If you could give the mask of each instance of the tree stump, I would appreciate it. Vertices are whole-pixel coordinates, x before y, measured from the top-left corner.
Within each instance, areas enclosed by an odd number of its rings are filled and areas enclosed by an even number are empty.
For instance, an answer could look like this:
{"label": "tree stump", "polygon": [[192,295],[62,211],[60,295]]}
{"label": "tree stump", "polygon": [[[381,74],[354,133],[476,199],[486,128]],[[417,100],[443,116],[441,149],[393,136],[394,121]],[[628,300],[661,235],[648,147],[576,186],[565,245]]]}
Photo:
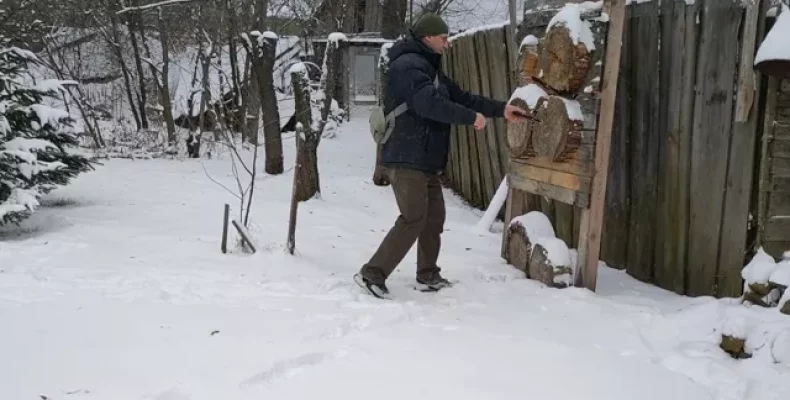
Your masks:
{"label": "tree stump", "polygon": [[583,43],[574,44],[567,27],[560,25],[554,25],[548,31],[542,43],[540,62],[540,79],[551,88],[562,93],[571,93],[579,91],[590,68],[590,53]]}
{"label": "tree stump", "polygon": [[525,227],[520,222],[515,222],[508,227],[508,232],[506,240],[506,251],[507,261],[516,268],[528,274],[527,268],[530,257],[532,245],[529,238]]}
{"label": "tree stump", "polygon": [[790,315],[790,298],[786,299],[782,305],[780,302],[780,310],[779,310],[782,314],[789,315]]}
{"label": "tree stump", "polygon": [[[532,144],[537,156],[548,158],[555,162],[564,161],[578,149],[581,139],[581,121],[571,119],[569,115],[569,107],[576,106],[573,102],[557,96],[551,96],[547,99],[542,99],[538,102],[537,111],[537,124],[532,135]],[[574,111],[573,116],[577,117]]]}
{"label": "tree stump", "polygon": [[764,284],[758,283],[752,283],[747,285],[747,289],[744,295],[744,300],[748,301],[753,304],[763,307],[775,307],[782,296],[783,290],[771,283]]}
{"label": "tree stump", "polygon": [[722,337],[720,344],[720,348],[732,356],[733,358],[740,359],[750,358],[752,356],[746,352],[745,347],[746,340],[744,339],[724,334]]}
{"label": "tree stump", "polygon": [[[528,274],[530,279],[536,280],[550,287],[557,288],[564,288],[569,287],[572,281],[573,270],[570,265],[554,265],[544,244],[550,245],[554,250],[563,249],[567,252],[567,247],[561,239],[555,238],[542,238],[541,240],[545,244],[538,243],[534,244],[529,259],[529,269]],[[570,264],[569,256],[566,263]]]}
{"label": "tree stump", "polygon": [[[506,139],[507,147],[512,158],[529,157],[534,156],[534,152],[531,139],[535,123],[529,119],[523,121],[509,122],[507,126]],[[525,110],[531,110],[523,99],[515,98],[509,103]]]}

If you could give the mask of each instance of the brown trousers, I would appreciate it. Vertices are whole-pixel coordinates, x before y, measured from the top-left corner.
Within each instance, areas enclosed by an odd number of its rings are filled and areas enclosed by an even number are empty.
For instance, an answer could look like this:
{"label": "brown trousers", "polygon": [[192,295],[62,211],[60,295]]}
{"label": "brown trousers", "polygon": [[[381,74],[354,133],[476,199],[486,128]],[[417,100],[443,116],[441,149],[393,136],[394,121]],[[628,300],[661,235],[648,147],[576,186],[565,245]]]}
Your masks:
{"label": "brown trousers", "polygon": [[368,263],[362,266],[361,274],[375,283],[383,283],[395,269],[415,243],[418,242],[417,267],[417,278],[428,279],[440,271],[437,262],[441,245],[441,235],[443,231],[446,214],[442,188],[439,175],[427,173],[411,169],[391,168],[387,170],[400,214],[392,227]]}

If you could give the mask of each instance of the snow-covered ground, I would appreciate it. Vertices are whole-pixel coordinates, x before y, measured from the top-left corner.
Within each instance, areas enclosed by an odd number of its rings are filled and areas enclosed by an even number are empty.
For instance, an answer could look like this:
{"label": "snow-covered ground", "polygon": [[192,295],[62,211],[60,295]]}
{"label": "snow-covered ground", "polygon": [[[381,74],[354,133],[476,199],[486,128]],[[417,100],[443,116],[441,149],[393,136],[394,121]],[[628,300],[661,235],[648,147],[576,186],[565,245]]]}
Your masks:
{"label": "snow-covered ground", "polygon": [[[371,184],[374,153],[364,114],[343,126],[336,138],[323,140],[319,150],[322,197],[300,205],[296,256],[284,252],[292,174],[259,177],[251,219],[260,252],[221,254],[222,204],[230,202],[237,217],[236,199],[208,178],[204,170],[230,188],[235,187],[228,158],[209,160],[113,160],[49,196],[40,210],[19,229],[0,230],[0,399],[200,400],[235,399],[494,399],[617,400],[790,399],[790,333],[790,318],[773,309],[754,309],[708,298],[688,299],[636,282],[623,273],[602,266],[597,295],[581,289],[547,289],[526,278],[499,258],[501,222],[488,234],[474,229],[482,213],[471,210],[447,191],[448,217],[440,262],[447,277],[461,280],[456,287],[434,294],[412,290],[416,256],[413,251],[388,282],[395,300],[378,300],[361,292],[350,276],[367,260],[398,214],[390,189]],[[758,350],[752,359],[735,361],[718,348],[721,327],[735,316],[740,329],[754,329],[748,345]],[[286,166],[293,165],[293,137],[285,136]]]}

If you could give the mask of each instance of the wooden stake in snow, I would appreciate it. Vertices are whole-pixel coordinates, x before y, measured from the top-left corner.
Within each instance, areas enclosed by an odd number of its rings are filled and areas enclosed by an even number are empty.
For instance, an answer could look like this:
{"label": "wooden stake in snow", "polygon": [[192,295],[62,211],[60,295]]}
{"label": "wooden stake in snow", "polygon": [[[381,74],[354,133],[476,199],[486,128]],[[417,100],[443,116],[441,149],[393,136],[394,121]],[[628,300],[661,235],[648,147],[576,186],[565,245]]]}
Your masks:
{"label": "wooden stake in snow", "polygon": [[229,220],[230,207],[228,203],[224,205],[223,229],[222,233],[221,246],[222,254],[227,253],[227,239]]}
{"label": "wooden stake in snow", "polygon": [[597,128],[595,152],[594,173],[589,207],[583,210],[580,227],[578,258],[578,265],[576,277],[576,286],[581,285],[590,290],[595,291],[597,280],[597,269],[600,252],[602,222],[604,211],[612,130],[614,122],[614,113],[622,43],[625,9],[625,0],[607,0],[604,5],[604,10],[610,17],[607,37],[601,95],[601,103]]}
{"label": "wooden stake in snow", "polygon": [[[298,180],[300,175],[299,170],[301,166],[298,159],[294,169],[293,177],[292,194],[290,208],[288,233],[287,240],[287,249],[290,254],[293,255],[295,250],[295,234],[297,217],[298,205],[297,190]],[[301,123],[297,123],[295,131],[296,152],[300,152],[300,147],[303,140],[304,129]]]}
{"label": "wooden stake in snow", "polygon": [[244,226],[237,221],[233,219],[232,223],[237,230],[239,234],[242,238],[242,245],[246,245],[251,251],[254,254],[257,250],[251,236]]}

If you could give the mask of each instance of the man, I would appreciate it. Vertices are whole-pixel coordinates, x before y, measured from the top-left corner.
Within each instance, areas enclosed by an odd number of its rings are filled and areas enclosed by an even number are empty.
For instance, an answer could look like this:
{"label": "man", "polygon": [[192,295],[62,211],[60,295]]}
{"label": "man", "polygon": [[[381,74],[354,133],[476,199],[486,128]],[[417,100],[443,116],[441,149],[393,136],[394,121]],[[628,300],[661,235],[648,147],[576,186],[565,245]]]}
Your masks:
{"label": "man", "polygon": [[445,218],[445,209],[440,176],[446,165],[448,156],[451,124],[472,125],[478,130],[483,130],[487,118],[502,117],[512,120],[524,118],[526,111],[502,102],[467,93],[460,88],[440,71],[441,57],[448,45],[448,25],[436,14],[424,14],[412,27],[410,36],[394,44],[389,51],[389,67],[384,112],[389,113],[404,101],[409,109],[395,118],[392,133],[382,147],[381,159],[388,172],[400,214],[395,223],[373,256],[354,277],[356,282],[377,297],[386,297],[389,293],[385,282],[416,241],[418,248],[416,281],[423,291],[434,291],[449,286],[450,282],[442,277],[437,262]]}

